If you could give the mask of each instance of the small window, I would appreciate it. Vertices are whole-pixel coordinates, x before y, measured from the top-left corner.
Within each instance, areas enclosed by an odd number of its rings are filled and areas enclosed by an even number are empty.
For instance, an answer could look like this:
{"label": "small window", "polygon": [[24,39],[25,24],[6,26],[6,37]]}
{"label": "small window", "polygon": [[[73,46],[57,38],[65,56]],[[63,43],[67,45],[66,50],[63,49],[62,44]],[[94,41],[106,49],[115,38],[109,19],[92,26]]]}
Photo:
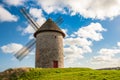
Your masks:
{"label": "small window", "polygon": [[56,36],[55,37],[56,39]]}

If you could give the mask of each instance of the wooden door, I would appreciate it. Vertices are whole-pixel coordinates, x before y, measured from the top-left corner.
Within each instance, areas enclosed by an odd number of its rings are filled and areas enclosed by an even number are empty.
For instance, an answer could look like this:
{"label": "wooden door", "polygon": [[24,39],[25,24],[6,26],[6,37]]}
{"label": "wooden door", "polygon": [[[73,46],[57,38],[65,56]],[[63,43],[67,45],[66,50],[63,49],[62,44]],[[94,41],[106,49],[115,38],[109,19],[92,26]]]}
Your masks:
{"label": "wooden door", "polygon": [[58,61],[53,61],[53,68],[58,68]]}

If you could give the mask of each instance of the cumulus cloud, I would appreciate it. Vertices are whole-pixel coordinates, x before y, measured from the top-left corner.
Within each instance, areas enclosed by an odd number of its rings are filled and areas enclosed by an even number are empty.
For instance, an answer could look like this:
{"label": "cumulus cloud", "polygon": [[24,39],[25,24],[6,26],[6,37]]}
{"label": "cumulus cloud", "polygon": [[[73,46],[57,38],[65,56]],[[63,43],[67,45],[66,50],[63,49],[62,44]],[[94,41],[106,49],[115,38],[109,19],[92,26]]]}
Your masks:
{"label": "cumulus cloud", "polygon": [[102,39],[103,39],[102,34],[99,32],[104,31],[106,31],[106,29],[105,29],[100,25],[102,24],[96,23],[92,23],[86,27],[84,27],[80,28],[77,32],[74,33],[83,38],[87,38],[93,40],[98,41]]}
{"label": "cumulus cloud", "polygon": [[[40,25],[37,27],[40,27],[46,20],[43,14],[41,9],[34,8],[30,8],[29,12],[32,16],[33,17],[38,20],[36,20],[36,23]],[[34,33],[34,28],[33,30],[32,26],[29,25],[25,28],[24,33]]]}
{"label": "cumulus cloud", "polygon": [[24,29],[23,30],[23,34],[31,34],[35,32],[35,31],[31,25],[29,25]]}
{"label": "cumulus cloud", "polygon": [[117,44],[117,46],[118,47],[109,49],[107,48],[103,48],[98,51],[99,55],[95,56],[91,59],[91,61],[93,64],[96,63],[101,64],[101,65],[105,63],[108,64],[103,67],[106,67],[107,65],[112,66],[116,66],[120,65],[119,63],[120,59],[120,58],[116,58],[116,55],[120,54],[120,47],[118,45],[119,41]]}
{"label": "cumulus cloud", "polygon": [[46,19],[43,14],[42,9],[34,8],[30,8],[29,12],[33,17],[37,19],[37,21],[36,22],[40,25],[39,28],[46,20]]}
{"label": "cumulus cloud", "polygon": [[5,3],[9,5],[15,6],[19,6],[24,4],[25,1],[23,0],[4,0]]}
{"label": "cumulus cloud", "polygon": [[66,13],[64,9],[65,3],[64,5],[64,1],[60,0],[51,0],[53,1],[49,0],[38,0],[38,4],[41,5],[42,9],[49,14],[49,13],[53,13],[54,11],[54,13],[59,12]]}
{"label": "cumulus cloud", "polygon": [[[77,62],[81,61],[79,60],[85,57],[83,55],[86,53],[91,53],[92,51],[91,46],[93,45],[93,41],[99,41],[103,39],[102,32],[107,30],[105,29],[98,23],[91,23],[90,25],[79,28],[80,29],[69,36],[68,34],[68,37],[64,39],[64,44],[65,58],[65,62],[70,63],[68,62],[73,63],[77,61]],[[83,33],[80,32],[83,31]]]}
{"label": "cumulus cloud", "polygon": [[62,29],[62,30],[65,34],[66,37],[68,37],[68,33],[67,35],[68,30],[66,29]]}
{"label": "cumulus cloud", "polygon": [[60,12],[63,13],[74,15],[78,14],[84,16],[86,18],[100,19],[102,20],[107,18],[111,18],[111,19],[115,17],[116,16],[120,15],[120,1],[118,0],[51,0],[53,1],[49,0],[38,0],[38,4],[42,7],[43,10],[49,14],[52,13]]}
{"label": "cumulus cloud", "polygon": [[118,42],[117,45],[118,46],[120,47],[120,42]]}
{"label": "cumulus cloud", "polygon": [[106,55],[110,56],[114,56],[116,54],[120,53],[120,49],[111,49],[103,48],[102,49],[101,48],[99,52],[101,55],[105,55],[108,56]]}
{"label": "cumulus cloud", "polygon": [[[120,15],[119,13],[120,11],[120,1],[118,0],[113,0],[115,1],[111,0],[100,0],[102,1],[98,0],[88,0],[90,1],[86,0],[77,0],[75,4],[75,2],[74,0],[72,0],[72,1],[67,4],[69,4],[71,8],[71,12],[75,13],[73,14],[77,14],[77,13],[82,15],[87,18],[102,19],[108,18],[112,18],[116,16]],[[73,2],[74,2],[74,3],[70,3]]]}
{"label": "cumulus cloud", "polygon": [[0,7],[0,22],[9,21],[7,22],[16,21],[18,20],[18,16],[17,18],[16,16],[12,14],[7,10],[1,6]]}
{"label": "cumulus cloud", "polygon": [[94,56],[92,60],[94,62],[112,62],[116,59],[114,58],[116,54],[120,54],[120,49],[109,49],[103,48],[99,50],[101,51],[97,52],[100,54],[98,56]]}
{"label": "cumulus cloud", "polygon": [[10,43],[10,44],[5,45],[1,47],[0,47],[3,52],[6,53],[13,53],[14,54],[15,53],[23,47],[21,44],[14,43]]}

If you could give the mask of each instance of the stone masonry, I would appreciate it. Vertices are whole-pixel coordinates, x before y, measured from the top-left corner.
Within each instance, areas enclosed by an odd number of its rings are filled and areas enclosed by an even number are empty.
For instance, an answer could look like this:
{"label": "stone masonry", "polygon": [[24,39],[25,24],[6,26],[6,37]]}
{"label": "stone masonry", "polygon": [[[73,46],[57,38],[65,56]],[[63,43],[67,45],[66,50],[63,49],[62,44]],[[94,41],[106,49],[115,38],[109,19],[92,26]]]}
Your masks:
{"label": "stone masonry", "polygon": [[[36,37],[36,56],[35,67],[48,68],[53,68],[54,66],[54,61],[57,61],[58,63],[58,68],[63,68],[64,66],[64,61],[63,46],[63,37],[65,36],[63,32],[62,34],[62,30],[61,33],[59,29],[58,32],[56,28],[54,31],[54,28],[52,28],[52,31],[50,27],[50,30],[46,29],[48,30],[45,29],[40,31],[38,30],[39,32],[38,33],[36,32],[34,36]],[[55,26],[56,27],[55,23],[51,22],[54,26],[51,26],[51,24],[47,25],[48,28],[48,26],[53,27]],[[45,27],[46,25],[43,24],[43,27]],[[49,22],[52,20],[47,21]]]}

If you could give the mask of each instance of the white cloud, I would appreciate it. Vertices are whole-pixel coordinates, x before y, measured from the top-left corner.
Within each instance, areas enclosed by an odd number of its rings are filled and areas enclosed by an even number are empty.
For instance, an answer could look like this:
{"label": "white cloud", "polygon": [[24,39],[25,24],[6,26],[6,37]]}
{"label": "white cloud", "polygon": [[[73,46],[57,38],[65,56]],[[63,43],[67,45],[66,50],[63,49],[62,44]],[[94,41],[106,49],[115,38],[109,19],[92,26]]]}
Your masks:
{"label": "white cloud", "polygon": [[105,59],[107,58],[103,58],[106,60],[103,61],[99,60],[101,61],[98,60],[98,62],[93,62],[93,61],[88,63],[91,63],[89,65],[93,66],[91,67],[97,69],[104,68],[117,67],[119,67],[120,65],[119,61],[120,63],[120,57],[119,59],[117,58],[118,59],[114,58],[107,60]]}
{"label": "white cloud", "polygon": [[92,44],[91,41],[86,40],[88,39],[78,37],[74,38],[73,38],[69,37],[71,38],[66,38],[64,41],[65,45],[69,45],[70,47],[70,45],[83,46],[90,46]]}
{"label": "white cloud", "polygon": [[120,62],[119,64],[120,60],[120,58],[116,58],[111,56],[106,56],[108,55],[104,56],[106,55],[101,55],[97,56],[94,56],[89,62],[91,66],[92,64],[94,68],[99,68],[112,67],[116,67],[120,66]]}
{"label": "white cloud", "polygon": [[34,37],[32,33],[29,37],[30,40],[34,39]]}
{"label": "white cloud", "polygon": [[30,13],[33,17],[38,18],[39,18],[43,17],[42,10],[40,9],[34,8],[30,8],[29,14]]}
{"label": "white cloud", "polygon": [[98,41],[102,39],[103,39],[102,34],[99,32],[105,31],[107,30],[103,28],[101,24],[97,23],[91,23],[91,24],[85,27],[80,28],[77,32],[74,33],[83,38],[87,38],[93,40]]}
{"label": "white cloud", "polygon": [[53,1],[49,0],[38,0],[38,4],[40,4],[44,11],[46,11],[49,15],[49,13],[53,13],[54,11],[54,13],[59,12],[66,13],[64,9],[64,4],[65,6],[64,1],[60,0],[59,1],[57,0],[51,0]]}
{"label": "white cloud", "polygon": [[46,20],[41,9],[34,8],[30,8],[30,9],[29,13],[35,18],[38,20],[36,22],[40,25],[39,28]]}
{"label": "white cloud", "polygon": [[64,48],[65,52],[64,50],[65,54],[65,60],[67,63],[71,63],[71,64],[75,62],[77,61],[75,60],[79,60],[85,57],[83,56],[84,50],[83,49],[73,45],[74,46],[67,47],[69,48]]}
{"label": "white cloud", "polygon": [[[120,1],[118,0],[113,0],[115,1],[111,0],[88,0],[90,1],[86,0],[78,0],[76,1],[72,0],[68,2],[68,3],[70,7],[71,12],[75,13],[73,14],[77,14],[77,13],[82,15],[87,18],[94,18],[99,19],[112,18],[116,16],[120,15],[119,11],[120,13]],[[73,2],[75,3],[72,3]]]}
{"label": "white cloud", "polygon": [[[86,53],[91,53],[92,51],[91,46],[93,45],[93,41],[99,41],[103,39],[102,32],[105,31],[107,31],[98,23],[91,23],[90,25],[80,28],[78,31],[74,32],[69,36],[68,34],[68,37],[64,39],[64,46],[65,58],[65,62],[68,63],[72,64],[73,63],[81,61],[79,60],[85,57],[83,55]],[[80,32],[83,31],[83,33]],[[73,35],[75,36],[70,36]],[[93,33],[95,34],[92,34]]]}
{"label": "white cloud", "polygon": [[41,6],[43,10],[47,12],[48,14],[53,13],[59,12],[64,13],[70,14],[69,13],[72,15],[74,15],[78,14],[84,16],[86,18],[100,19],[104,20],[102,19],[111,18],[111,19],[114,18],[116,16],[120,15],[120,1],[118,0],[51,0],[53,1],[49,0],[38,0],[39,5]]}
{"label": "white cloud", "polygon": [[[103,48],[98,51],[99,55],[95,56],[93,56],[93,58],[91,60],[92,64],[96,64],[97,62],[97,65],[100,65],[107,64],[103,66],[105,67],[111,67],[116,66],[120,66],[119,62],[120,60],[120,58],[115,57],[119,54],[120,54],[120,48],[118,45],[117,47],[112,49],[111,47],[111,49]],[[101,65],[100,67],[102,67]],[[118,43],[119,43],[119,42],[118,41]],[[108,65],[109,65],[110,66],[108,66]]]}
{"label": "white cloud", "polygon": [[[21,55],[21,57],[20,58],[24,58],[25,57],[28,58],[30,55],[33,55],[35,51],[35,49],[33,49],[32,51],[29,51],[29,49],[27,49],[27,47],[24,46],[23,48],[23,45],[17,43],[10,43],[10,44],[5,45],[1,47],[0,48],[4,54],[5,53],[5,54],[14,54],[15,55],[15,57],[17,57],[18,56]],[[12,60],[16,60],[16,58],[13,57]],[[24,52],[24,54],[20,54]],[[29,52],[29,56],[27,56]],[[24,48],[24,49],[23,49]],[[21,49],[22,49],[22,50]],[[25,51],[26,50],[26,51]],[[26,56],[27,56],[27,57]]]}
{"label": "white cloud", "polygon": [[117,45],[118,46],[120,47],[120,42],[118,42]]}
{"label": "white cloud", "polygon": [[23,34],[31,34],[35,32],[35,31],[31,25],[29,25],[24,29],[23,30]]}
{"label": "white cloud", "polygon": [[115,58],[115,55],[120,54],[120,49],[119,48],[117,49],[109,49],[104,48],[100,49],[98,53],[100,54],[98,56],[94,56],[92,60],[94,62],[102,62],[100,61],[105,62],[107,61],[112,62],[116,59],[117,61],[117,58]]}
{"label": "white cloud", "polygon": [[110,56],[114,56],[116,54],[120,53],[120,49],[109,49],[104,48],[100,49],[99,53],[102,55]]}
{"label": "white cloud", "polygon": [[0,22],[9,21],[7,22],[16,21],[18,20],[18,16],[17,18],[16,16],[12,14],[7,10],[1,6],[0,7]]}
{"label": "white cloud", "polygon": [[5,3],[9,5],[18,6],[23,5],[25,1],[23,0],[4,0]]}
{"label": "white cloud", "polygon": [[14,54],[15,53],[23,47],[21,44],[14,43],[10,43],[10,44],[5,45],[1,47],[1,50],[5,53],[13,53]]}
{"label": "white cloud", "polygon": [[120,54],[120,49],[109,49],[103,48],[99,50],[101,51],[97,52],[100,54],[98,56],[94,56],[92,60],[94,62],[99,62],[97,63],[102,62],[114,62],[118,59],[116,58],[115,57],[116,54]]}

